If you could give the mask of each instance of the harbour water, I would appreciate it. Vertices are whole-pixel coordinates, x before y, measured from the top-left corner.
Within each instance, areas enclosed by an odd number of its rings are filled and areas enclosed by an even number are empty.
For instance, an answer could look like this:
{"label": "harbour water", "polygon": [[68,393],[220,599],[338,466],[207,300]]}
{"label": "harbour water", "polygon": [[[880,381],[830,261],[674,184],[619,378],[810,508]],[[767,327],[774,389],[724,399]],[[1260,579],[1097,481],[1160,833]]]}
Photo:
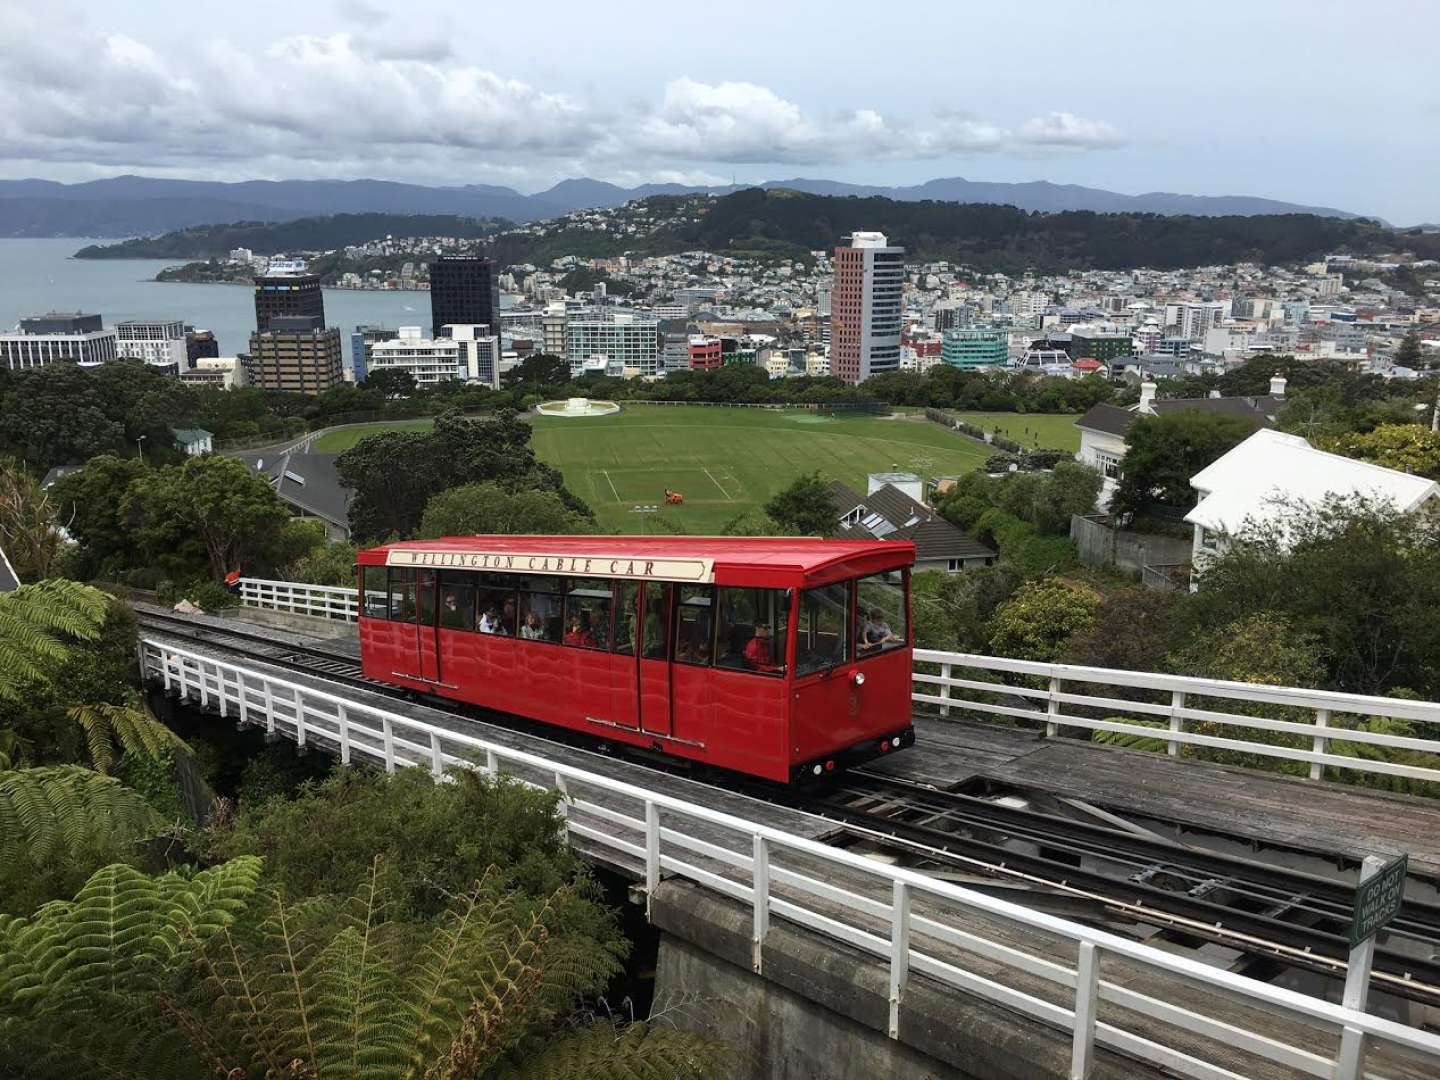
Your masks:
{"label": "harbour water", "polygon": [[[161,268],[178,263],[160,260],[79,260],[71,258],[74,252],[94,241],[81,238],[0,239],[0,330],[8,331],[24,316],[56,310],[102,314],[106,326],[125,319],[176,319],[216,334],[222,356],[244,351],[254,324],[253,290],[243,286],[154,282],[152,278]],[[391,326],[429,324],[429,295],[424,291],[326,290],[324,296],[327,323],[346,332],[363,323]]]}

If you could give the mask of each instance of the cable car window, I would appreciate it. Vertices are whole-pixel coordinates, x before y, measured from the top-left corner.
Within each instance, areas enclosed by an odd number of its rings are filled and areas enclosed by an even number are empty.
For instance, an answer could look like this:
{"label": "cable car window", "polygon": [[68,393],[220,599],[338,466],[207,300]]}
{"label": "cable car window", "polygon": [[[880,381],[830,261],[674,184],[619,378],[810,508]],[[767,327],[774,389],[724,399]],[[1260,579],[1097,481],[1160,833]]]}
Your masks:
{"label": "cable car window", "polygon": [[850,635],[849,587],[847,582],[808,590],[801,592],[796,662],[796,675],[806,675],[846,662],[849,657]]}
{"label": "cable car window", "polygon": [[414,623],[416,614],[416,590],[414,569],[390,569],[389,574],[389,618],[393,621]]}
{"label": "cable car window", "polygon": [[644,623],[642,647],[642,654],[645,658],[663,660],[668,658],[670,586],[656,582],[646,583],[644,594]]}
{"label": "cable car window", "polygon": [[605,650],[609,647],[612,595],[610,579],[573,579],[565,596],[565,626],[563,643],[569,646],[592,649]]}
{"label": "cable car window", "polygon": [[364,566],[362,570],[362,581],[364,593],[364,613],[368,618],[388,619],[387,567],[381,566]]}
{"label": "cable car window", "polygon": [[773,675],[783,674],[787,642],[790,590],[739,588],[720,588],[716,590],[717,608],[716,666]]}
{"label": "cable car window", "polygon": [[464,572],[442,571],[440,577],[439,624],[442,628],[474,631],[476,624],[474,575]]}
{"label": "cable car window", "polygon": [[421,626],[434,626],[436,619],[436,606],[437,570],[417,570],[417,599],[418,621]]}
{"label": "cable car window", "polygon": [[710,586],[679,585],[675,619],[674,657],[677,662],[707,666],[711,664],[713,655],[714,605],[714,588]]}
{"label": "cable car window", "polygon": [[554,643],[561,640],[562,613],[563,599],[561,594],[544,592],[520,592],[519,597],[519,625],[518,636],[523,640],[544,641]]}
{"label": "cable car window", "polygon": [[515,636],[518,625],[518,617],[514,579],[511,575],[484,573],[478,575],[476,609],[478,618],[477,627],[481,633],[506,636]]}
{"label": "cable car window", "polygon": [[856,655],[860,658],[905,646],[907,639],[905,592],[906,588],[905,571],[896,569],[857,580],[856,613]]}
{"label": "cable car window", "polygon": [[639,589],[639,583],[634,581],[620,580],[615,584],[615,609],[613,629],[613,651],[618,654],[633,655],[635,651],[637,594]]}

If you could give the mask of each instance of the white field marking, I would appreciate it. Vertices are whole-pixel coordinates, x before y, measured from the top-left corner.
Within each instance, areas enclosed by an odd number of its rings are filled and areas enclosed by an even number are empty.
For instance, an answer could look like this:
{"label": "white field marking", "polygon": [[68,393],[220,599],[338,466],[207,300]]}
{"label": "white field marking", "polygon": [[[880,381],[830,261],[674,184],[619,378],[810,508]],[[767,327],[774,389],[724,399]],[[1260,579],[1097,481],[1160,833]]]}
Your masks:
{"label": "white field marking", "polygon": [[701,468],[705,473],[719,489],[724,497],[728,501],[734,501],[725,488],[705,466]]}
{"label": "white field marking", "polygon": [[608,470],[602,469],[602,473],[604,474],[615,497],[615,502],[621,502],[620,497],[611,477]]}

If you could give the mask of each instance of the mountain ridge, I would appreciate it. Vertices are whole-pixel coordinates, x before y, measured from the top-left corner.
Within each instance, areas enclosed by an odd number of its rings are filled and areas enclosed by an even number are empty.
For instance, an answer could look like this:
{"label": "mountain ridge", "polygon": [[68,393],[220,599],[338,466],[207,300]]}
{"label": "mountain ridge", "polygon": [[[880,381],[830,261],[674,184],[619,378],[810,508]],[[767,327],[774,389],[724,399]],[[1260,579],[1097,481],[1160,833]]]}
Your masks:
{"label": "mountain ridge", "polygon": [[1315,207],[1252,196],[1208,196],[1158,192],[1130,195],[1077,185],[1040,181],[1005,183],[947,177],[907,186],[866,185],[802,177],[750,185],[695,186],[654,182],[629,188],[590,178],[570,178],[529,196],[504,186],[480,184],[429,186],[374,179],[195,181],[129,175],[70,184],[37,178],[0,181],[0,237],[151,235],[194,226],[241,221],[277,222],[311,216],[353,213],[436,214],[527,222],[551,218],[580,209],[605,209],[648,196],[699,193],[726,195],[749,187],[793,189],[807,194],[1008,205],[1027,211],[1050,213],[1073,211],[1238,216],[1302,213],[1345,219],[1367,216],[1329,207]]}

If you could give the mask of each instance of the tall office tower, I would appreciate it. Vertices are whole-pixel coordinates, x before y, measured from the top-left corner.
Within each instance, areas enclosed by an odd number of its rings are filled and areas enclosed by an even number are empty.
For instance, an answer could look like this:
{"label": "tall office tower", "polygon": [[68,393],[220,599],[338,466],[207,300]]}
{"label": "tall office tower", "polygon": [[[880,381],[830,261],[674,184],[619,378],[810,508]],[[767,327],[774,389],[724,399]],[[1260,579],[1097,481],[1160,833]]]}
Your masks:
{"label": "tall office tower", "polygon": [[900,370],[902,294],[904,271],[904,248],[889,245],[883,232],[856,232],[847,238],[849,244],[835,249],[830,342],[831,373],[849,384],[857,384],[876,374]]}
{"label": "tall office tower", "polygon": [[440,338],[446,325],[477,325],[498,326],[499,297],[497,277],[492,262],[485,258],[466,256],[440,256],[430,263],[430,296],[432,316],[432,338]]}
{"label": "tall office tower", "polygon": [[311,395],[316,395],[343,382],[343,358],[339,329],[325,327],[320,317],[273,315],[269,321],[269,328],[251,334],[249,355],[242,358],[248,384],[261,388]]}
{"label": "tall office tower", "polygon": [[271,329],[272,318],[280,317],[316,318],[320,327],[325,325],[323,298],[319,276],[306,272],[304,262],[272,260],[269,271],[255,280],[256,331],[265,332]]}

